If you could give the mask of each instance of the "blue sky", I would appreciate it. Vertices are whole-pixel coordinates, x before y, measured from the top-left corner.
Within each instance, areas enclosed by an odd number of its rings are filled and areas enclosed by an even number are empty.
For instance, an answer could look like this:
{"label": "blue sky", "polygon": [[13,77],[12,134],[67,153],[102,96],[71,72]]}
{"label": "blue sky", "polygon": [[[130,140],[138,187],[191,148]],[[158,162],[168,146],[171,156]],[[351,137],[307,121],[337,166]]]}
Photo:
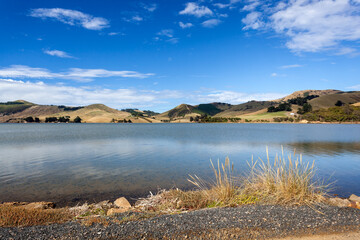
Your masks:
{"label": "blue sky", "polygon": [[196,104],[210,102],[224,102],[236,104],[251,100],[268,100],[278,98],[297,90],[318,89],[360,90],[360,58],[359,54],[360,32],[360,0],[302,0],[280,1],[244,0],[202,0],[198,1],[162,0],[153,1],[121,0],[79,0],[75,1],[43,0],[0,0],[0,101],[23,99],[41,104],[87,105],[94,103],[102,103],[118,109],[130,107],[163,112],[181,103]]}

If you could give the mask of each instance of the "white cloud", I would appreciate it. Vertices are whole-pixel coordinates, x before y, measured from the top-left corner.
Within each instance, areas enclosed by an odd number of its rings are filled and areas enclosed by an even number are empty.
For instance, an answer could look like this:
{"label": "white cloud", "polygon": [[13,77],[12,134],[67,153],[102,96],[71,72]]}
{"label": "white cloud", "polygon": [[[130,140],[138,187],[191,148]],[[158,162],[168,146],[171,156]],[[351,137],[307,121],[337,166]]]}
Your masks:
{"label": "white cloud", "polygon": [[175,32],[171,29],[164,29],[162,30],[156,34],[160,36],[165,36],[171,38],[173,37],[173,32]]}
{"label": "white cloud", "polygon": [[225,8],[232,8],[234,4],[235,4],[241,1],[242,0],[230,0],[229,3],[226,4],[222,3],[218,3],[212,4],[215,6],[222,9]]}
{"label": "white cloud", "polygon": [[183,29],[193,27],[193,24],[191,23],[187,23],[179,22],[179,26]]}
{"label": "white cloud", "polygon": [[156,10],[157,8],[157,4],[153,3],[154,4],[147,4],[149,5],[144,4],[143,7],[145,9],[149,11],[150,12],[152,12]]}
{"label": "white cloud", "polygon": [[246,26],[242,28],[245,30],[250,29],[254,29],[254,30],[258,29],[264,25],[260,18],[261,18],[261,13],[259,12],[252,12],[248,14],[247,15],[242,21],[245,25]]}
{"label": "white cloud", "polygon": [[261,101],[272,100],[280,98],[284,96],[284,94],[276,93],[255,93],[253,94],[240,92],[230,91],[215,91],[205,95],[201,95],[197,97],[200,102],[221,102],[233,104],[237,104],[253,100]]}
{"label": "white cloud", "polygon": [[171,38],[165,41],[172,43],[173,44],[175,44],[179,42],[179,38]]}
{"label": "white cloud", "polygon": [[138,22],[143,20],[143,18],[137,15],[133,16],[131,19],[134,21],[138,21]]}
{"label": "white cloud", "polygon": [[204,6],[199,6],[197,3],[193,2],[188,2],[190,3],[186,3],[186,5],[185,9],[179,12],[180,15],[191,15],[195,16],[199,18],[208,15],[213,15],[213,13],[208,7]]}
{"label": "white cloud", "polygon": [[9,78],[19,78],[23,79],[30,78],[39,78],[52,79],[56,78],[63,79],[70,79],[84,82],[87,81],[91,81],[95,78],[117,77],[128,78],[145,78],[155,75],[151,73],[144,74],[134,71],[112,71],[104,69],[91,69],[71,68],[66,72],[54,73],[44,68],[33,68],[28,66],[20,65],[12,65],[9,67],[0,69],[0,77]]}
{"label": "white cloud", "polygon": [[207,20],[203,22],[202,21],[202,26],[204,27],[211,28],[216,26],[220,24],[222,21],[218,19],[210,19],[208,20]]}
{"label": "white cloud", "polygon": [[57,75],[44,68],[32,68],[27,66],[21,65],[12,65],[9,67],[0,69],[0,77],[11,78],[53,78],[57,77]]}
{"label": "white cloud", "polygon": [[357,50],[353,48],[347,47],[342,47],[337,51],[336,55],[357,55]]}
{"label": "white cloud", "polygon": [[165,91],[154,91],[130,89],[113,89],[99,88],[77,87],[44,84],[43,82],[29,82],[17,81],[9,79],[0,79],[0,90],[2,94],[0,96],[0,101],[6,101],[20,99],[25,99],[28,101],[40,104],[76,105],[87,105],[97,103],[102,103],[115,108],[122,108],[122,106],[139,105],[146,103],[150,105],[163,102],[166,98],[178,98],[182,95],[175,91],[163,90]]}
{"label": "white cloud", "polygon": [[242,10],[245,11],[251,11],[255,9],[256,7],[260,5],[260,2],[255,0],[256,1],[253,1],[248,4],[244,6]]}
{"label": "white cloud", "polygon": [[78,11],[74,10],[58,8],[40,8],[36,9],[32,9],[30,12],[30,16],[44,19],[49,18],[55,19],[61,22],[66,24],[75,26],[76,25],[81,26],[87,29],[94,30],[100,30],[109,27],[109,22],[107,19],[100,17],[95,17],[91,15]]}
{"label": "white cloud", "polygon": [[279,75],[276,73],[272,73],[271,76],[273,77],[277,77]]}
{"label": "white cloud", "polygon": [[107,34],[110,36],[115,36],[121,34],[118,32],[111,32]]}
{"label": "white cloud", "polygon": [[[287,38],[286,46],[291,50],[297,52],[316,52],[326,50],[333,50],[347,54],[353,54],[351,48],[345,48],[341,46],[342,42],[356,41],[360,41],[360,6],[358,1],[350,0],[292,0],[270,6],[265,4],[259,5],[260,10],[252,9],[250,14],[256,14],[251,18],[247,16],[243,21],[245,25],[244,29],[257,29],[260,27],[264,27],[268,29],[272,29],[277,33],[283,35]],[[264,21],[260,20],[258,11],[262,11]]]}
{"label": "white cloud", "polygon": [[352,86],[346,88],[349,89],[356,91],[360,91],[360,83],[359,85],[356,85]]}
{"label": "white cloud", "polygon": [[42,51],[46,54],[47,54],[51,56],[56,56],[62,58],[74,58],[74,57],[63,51],[57,50],[46,50]]}
{"label": "white cloud", "polygon": [[294,68],[299,68],[304,66],[302,65],[297,64],[294,64],[290,65],[284,65],[279,68],[285,69]]}

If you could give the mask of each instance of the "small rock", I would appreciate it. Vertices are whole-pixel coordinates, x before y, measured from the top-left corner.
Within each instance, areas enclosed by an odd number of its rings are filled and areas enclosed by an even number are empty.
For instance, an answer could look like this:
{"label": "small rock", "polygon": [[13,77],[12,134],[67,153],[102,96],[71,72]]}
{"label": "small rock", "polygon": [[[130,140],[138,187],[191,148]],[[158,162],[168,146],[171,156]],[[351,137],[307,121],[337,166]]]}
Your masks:
{"label": "small rock", "polygon": [[349,199],[350,200],[356,202],[360,202],[360,197],[354,194],[352,194]]}
{"label": "small rock", "polygon": [[337,197],[335,198],[330,198],[329,201],[330,204],[335,206],[342,207],[348,207],[351,203],[348,199],[344,199]]}
{"label": "small rock", "polygon": [[348,207],[360,209],[360,202],[350,201],[350,205],[349,203]]}
{"label": "small rock", "polygon": [[127,199],[123,197],[116,199],[114,203],[117,207],[125,209],[127,209],[131,208],[131,206]]}
{"label": "small rock", "polygon": [[120,213],[126,212],[128,209],[120,208],[112,208],[107,211],[107,216],[109,216]]}

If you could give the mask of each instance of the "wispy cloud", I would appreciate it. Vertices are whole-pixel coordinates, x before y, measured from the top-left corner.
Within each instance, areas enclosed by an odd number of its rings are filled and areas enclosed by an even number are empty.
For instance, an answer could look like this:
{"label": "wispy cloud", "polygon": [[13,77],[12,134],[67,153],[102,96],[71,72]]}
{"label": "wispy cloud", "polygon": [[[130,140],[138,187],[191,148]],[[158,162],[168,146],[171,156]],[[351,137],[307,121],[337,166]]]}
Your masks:
{"label": "wispy cloud", "polygon": [[317,52],[327,50],[333,50],[341,54],[354,54],[353,48],[341,46],[343,42],[360,41],[360,6],[359,1],[339,0],[295,0],[271,4],[260,4],[250,7],[250,4],[244,9],[252,12],[243,19],[244,30],[251,29],[271,29],[287,38],[286,47],[295,52]]}
{"label": "wispy cloud", "polygon": [[216,26],[220,24],[222,21],[218,19],[210,19],[208,20],[207,20],[203,22],[202,21],[202,26],[204,27],[211,28]]}
{"label": "wispy cloud", "polygon": [[173,37],[174,31],[171,29],[164,29],[162,30],[156,34],[160,36],[165,36],[171,38]]}
{"label": "wispy cloud", "polygon": [[205,6],[201,6],[194,2],[188,2],[190,3],[186,3],[186,5],[185,9],[179,12],[180,15],[192,15],[199,18],[205,16],[209,15],[213,15],[213,13],[209,8]]}
{"label": "wispy cloud", "polygon": [[356,85],[352,86],[346,88],[349,89],[356,91],[360,91],[360,83],[359,85]]}
{"label": "wispy cloud", "polygon": [[191,23],[187,23],[179,22],[179,25],[182,29],[189,28],[193,27],[193,24]]}
{"label": "wispy cloud", "polygon": [[276,93],[249,93],[230,91],[224,91],[221,90],[217,91],[213,91],[207,94],[198,95],[197,98],[199,102],[204,102],[202,103],[211,102],[222,102],[226,103],[237,104],[253,100],[261,101],[272,100],[280,98],[284,96],[284,94]]}
{"label": "wispy cloud", "polygon": [[293,65],[284,65],[279,68],[283,69],[296,68],[304,67],[302,66],[304,65],[295,64],[291,64]]}
{"label": "wispy cloud", "polygon": [[157,4],[153,3],[151,4],[142,4],[142,7],[148,11],[150,12],[154,12],[157,8],[158,7]]}
{"label": "wispy cloud", "polygon": [[175,44],[179,42],[179,38],[175,37],[174,36],[174,31],[171,29],[164,29],[162,30],[156,34],[158,36],[154,38],[157,41],[165,41],[170,43]]}
{"label": "wispy cloud", "polygon": [[137,15],[132,16],[128,18],[124,17],[126,18],[123,18],[124,21],[129,22],[140,22],[144,20],[143,17],[140,16],[136,14]]}
{"label": "wispy cloud", "polygon": [[67,53],[63,51],[57,50],[43,50],[44,53],[50,55],[50,56],[54,56],[62,58],[74,58],[74,57]]}
{"label": "wispy cloud", "polygon": [[266,24],[261,20],[261,13],[259,12],[255,12],[255,11],[246,15],[246,17],[242,19],[242,21],[245,25],[243,28],[244,30],[253,29],[255,30],[260,28]]}
{"label": "wispy cloud", "polygon": [[145,103],[149,106],[161,103],[168,99],[172,99],[182,97],[181,92],[166,90],[160,91],[129,89],[111,89],[95,87],[94,88],[84,87],[75,87],[59,85],[52,85],[41,82],[20,81],[8,79],[0,79],[0,89],[2,93],[0,96],[0,101],[6,101],[18,99],[23,99],[40,104],[77,105],[87,105],[97,103],[102,103],[112,107],[119,108],[143,105]]}
{"label": "wispy cloud", "polygon": [[12,65],[9,67],[0,69],[0,77],[9,78],[16,78],[25,79],[29,78],[60,79],[69,79],[76,80],[82,82],[91,81],[95,78],[119,77],[126,78],[147,78],[155,74],[149,73],[141,73],[134,71],[114,71],[103,69],[93,69],[71,68],[65,72],[54,73],[49,70],[45,68],[33,68],[28,66],[20,65]]}
{"label": "wispy cloud", "polygon": [[215,6],[222,9],[225,8],[233,8],[235,4],[241,1],[242,0],[229,0],[229,2],[227,3],[218,3],[212,4]]}
{"label": "wispy cloud", "polygon": [[63,23],[74,26],[81,26],[87,29],[94,30],[100,30],[109,27],[109,22],[107,19],[100,17],[95,17],[89,14],[84,13],[76,10],[65,9],[59,8],[39,8],[37,9],[32,9],[30,12],[30,16],[45,19],[49,18],[54,19]]}

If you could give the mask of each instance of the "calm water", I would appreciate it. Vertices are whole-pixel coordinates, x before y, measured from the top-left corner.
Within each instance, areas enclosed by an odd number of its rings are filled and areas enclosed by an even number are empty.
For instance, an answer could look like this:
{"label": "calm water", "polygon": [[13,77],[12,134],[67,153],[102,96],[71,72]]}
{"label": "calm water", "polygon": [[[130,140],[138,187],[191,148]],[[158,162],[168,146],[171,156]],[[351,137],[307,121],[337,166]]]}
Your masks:
{"label": "calm water", "polygon": [[265,159],[265,150],[268,145],[271,157],[280,152],[283,145],[286,154],[295,151],[302,154],[305,161],[315,161],[319,176],[336,180],[336,188],[335,192],[345,196],[354,193],[360,195],[360,125],[352,125],[326,124],[322,125],[302,124],[129,124],[0,124],[0,201],[33,201],[37,200],[64,201],[94,200],[111,199],[120,195],[131,196],[143,196],[159,188],[169,188],[173,187],[186,188],[192,187],[186,180],[188,173],[208,177],[212,175],[208,160],[222,160],[229,156],[239,174],[247,168],[246,161],[250,161],[252,156]]}

